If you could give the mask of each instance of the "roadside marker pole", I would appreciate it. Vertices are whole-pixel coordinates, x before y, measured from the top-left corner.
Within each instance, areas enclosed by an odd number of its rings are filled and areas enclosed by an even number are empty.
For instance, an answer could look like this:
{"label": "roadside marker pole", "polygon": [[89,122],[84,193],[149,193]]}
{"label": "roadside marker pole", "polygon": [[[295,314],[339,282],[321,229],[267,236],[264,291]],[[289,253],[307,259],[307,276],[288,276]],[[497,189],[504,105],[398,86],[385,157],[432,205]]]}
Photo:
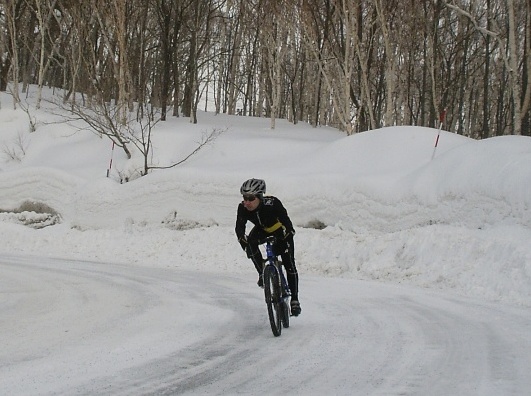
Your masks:
{"label": "roadside marker pole", "polygon": [[115,144],[113,140],[111,152],[111,156],[110,160],[109,167],[107,170],[107,176],[108,178],[112,167],[113,157],[114,150]]}
{"label": "roadside marker pole", "polygon": [[442,129],[443,124],[445,119],[446,113],[446,109],[445,109],[441,112],[439,120],[440,122],[438,132],[435,143],[433,152],[431,160],[433,160],[435,155],[435,154],[438,144],[440,136],[440,133]]}

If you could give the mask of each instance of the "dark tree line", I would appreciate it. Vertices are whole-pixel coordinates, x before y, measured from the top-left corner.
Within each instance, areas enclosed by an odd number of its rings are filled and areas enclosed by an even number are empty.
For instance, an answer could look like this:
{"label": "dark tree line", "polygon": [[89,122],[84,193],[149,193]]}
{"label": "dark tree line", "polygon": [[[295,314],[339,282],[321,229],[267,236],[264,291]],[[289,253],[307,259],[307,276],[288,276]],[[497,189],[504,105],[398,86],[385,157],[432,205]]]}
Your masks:
{"label": "dark tree line", "polygon": [[127,120],[127,114],[147,103],[159,109],[162,122],[169,116],[186,116],[196,123],[199,103],[208,103],[208,109],[221,113],[269,117],[273,129],[278,118],[336,127],[349,134],[390,125],[438,126],[440,112],[447,110],[446,129],[477,138],[506,134],[531,134],[531,81],[529,74],[531,63],[531,3],[526,0],[216,0],[0,0],[0,90],[12,90],[15,102],[30,84],[56,88],[63,102],[90,107],[98,103],[114,103],[118,109],[117,116]]}

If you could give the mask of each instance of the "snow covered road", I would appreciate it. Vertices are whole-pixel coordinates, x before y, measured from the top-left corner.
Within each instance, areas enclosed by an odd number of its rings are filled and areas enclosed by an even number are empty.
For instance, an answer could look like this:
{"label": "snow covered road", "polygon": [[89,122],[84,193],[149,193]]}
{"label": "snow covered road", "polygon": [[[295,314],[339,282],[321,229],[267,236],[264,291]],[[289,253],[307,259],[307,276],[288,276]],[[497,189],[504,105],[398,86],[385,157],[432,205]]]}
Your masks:
{"label": "snow covered road", "polygon": [[406,286],[346,279],[303,277],[301,283],[302,316],[292,319],[292,326],[276,339],[271,333],[261,292],[255,285],[253,273],[238,274],[183,271],[179,269],[43,258],[20,255],[0,257],[0,388],[5,395],[98,394],[278,394],[393,395],[524,395],[531,389],[531,316],[528,309],[451,296]]}

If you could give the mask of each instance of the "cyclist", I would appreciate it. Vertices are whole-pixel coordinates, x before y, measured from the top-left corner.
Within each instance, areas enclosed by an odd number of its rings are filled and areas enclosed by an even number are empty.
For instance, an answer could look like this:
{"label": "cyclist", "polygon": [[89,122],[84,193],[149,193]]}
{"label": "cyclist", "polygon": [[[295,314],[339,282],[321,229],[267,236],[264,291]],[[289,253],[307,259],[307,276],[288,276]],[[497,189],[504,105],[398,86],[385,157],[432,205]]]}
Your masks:
{"label": "cyclist", "polygon": [[[266,189],[265,181],[260,179],[249,179],[239,188],[244,200],[238,206],[235,230],[239,243],[252,261],[259,275],[258,286],[263,287],[262,273],[264,261],[258,242],[266,236],[271,234],[275,235],[277,241],[274,246],[275,253],[280,255],[287,274],[287,280],[291,293],[291,311],[294,316],[298,316],[302,312],[298,298],[298,275],[294,255],[294,238],[295,230],[286,210],[278,198],[271,196],[264,196]],[[255,224],[247,237],[245,233],[247,221]]]}

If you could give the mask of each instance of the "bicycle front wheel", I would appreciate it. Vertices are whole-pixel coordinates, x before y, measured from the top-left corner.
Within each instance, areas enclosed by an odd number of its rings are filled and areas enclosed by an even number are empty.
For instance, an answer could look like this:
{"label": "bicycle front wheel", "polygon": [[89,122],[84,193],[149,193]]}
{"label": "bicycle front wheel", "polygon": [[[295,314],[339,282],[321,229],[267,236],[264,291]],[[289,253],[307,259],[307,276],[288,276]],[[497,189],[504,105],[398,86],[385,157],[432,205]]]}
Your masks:
{"label": "bicycle front wheel", "polygon": [[281,318],[282,314],[280,305],[281,303],[281,298],[280,281],[278,273],[273,266],[267,266],[264,271],[264,277],[263,275],[265,297],[271,328],[274,336],[280,336],[282,328]]}

